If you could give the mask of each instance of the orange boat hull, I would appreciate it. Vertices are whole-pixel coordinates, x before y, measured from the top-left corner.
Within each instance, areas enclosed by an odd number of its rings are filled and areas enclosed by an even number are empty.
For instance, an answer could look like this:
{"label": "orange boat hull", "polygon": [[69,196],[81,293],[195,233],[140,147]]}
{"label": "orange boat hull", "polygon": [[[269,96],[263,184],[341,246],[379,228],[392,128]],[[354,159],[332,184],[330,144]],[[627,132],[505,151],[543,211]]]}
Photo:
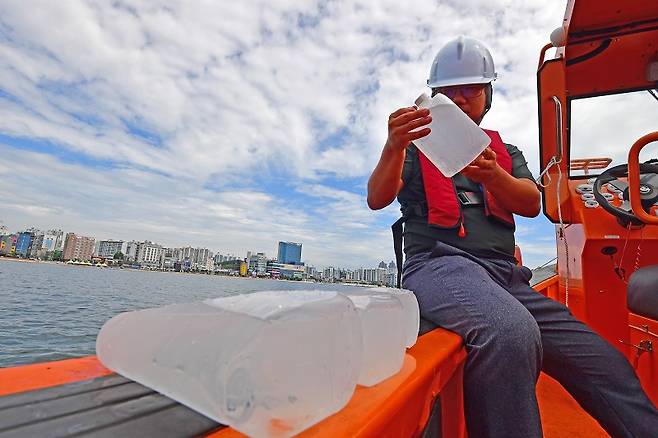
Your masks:
{"label": "orange boat hull", "polygon": [[[397,437],[420,436],[428,421],[433,403],[438,394],[441,398],[441,422],[442,436],[458,438],[467,436],[463,412],[462,371],[466,353],[458,336],[443,329],[436,329],[418,338],[415,346],[408,350],[402,370],[394,376],[372,387],[358,387],[346,407],[299,435],[305,437],[335,436],[366,437]],[[0,396],[85,380],[113,374],[93,356],[82,358],[0,369]],[[537,389],[545,435],[550,438],[573,437],[595,438],[607,436],[597,423],[583,411],[558,383],[542,374]],[[535,287],[549,296],[557,285],[555,276]],[[212,432],[208,436],[225,438],[243,436],[237,431],[227,428]],[[272,427],[286,427],[275,423]]]}

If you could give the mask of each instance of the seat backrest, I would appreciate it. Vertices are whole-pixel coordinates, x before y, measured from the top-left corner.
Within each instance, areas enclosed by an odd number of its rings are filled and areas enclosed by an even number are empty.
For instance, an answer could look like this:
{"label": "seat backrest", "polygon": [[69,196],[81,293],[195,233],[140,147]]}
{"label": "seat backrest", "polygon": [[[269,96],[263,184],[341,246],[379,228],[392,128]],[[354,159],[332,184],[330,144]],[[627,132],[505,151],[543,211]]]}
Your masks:
{"label": "seat backrest", "polygon": [[639,269],[632,274],[628,282],[627,295],[627,304],[630,311],[639,315],[658,320],[658,265],[651,265]]}

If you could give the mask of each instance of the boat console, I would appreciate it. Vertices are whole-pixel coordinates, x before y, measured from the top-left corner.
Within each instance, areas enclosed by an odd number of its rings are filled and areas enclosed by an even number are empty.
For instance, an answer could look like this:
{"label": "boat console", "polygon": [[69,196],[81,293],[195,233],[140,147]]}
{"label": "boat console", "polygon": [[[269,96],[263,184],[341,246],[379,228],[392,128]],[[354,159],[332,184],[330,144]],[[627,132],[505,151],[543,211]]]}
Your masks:
{"label": "boat console", "polygon": [[[654,47],[658,38],[658,3],[645,0],[622,4],[592,0],[571,0],[568,4],[563,25],[554,32],[551,41],[541,52],[537,76],[540,140],[540,181],[544,214],[555,226],[558,257],[559,288],[554,298],[568,306],[574,315],[585,322],[626,355],[635,368],[645,390],[654,403],[658,405],[658,353],[653,350],[658,338],[658,255],[658,163],[653,155],[640,162],[640,150],[652,144],[654,156],[658,139],[658,124],[648,125],[651,121],[633,105],[619,106],[618,117],[605,124],[600,118],[601,105],[588,105],[584,102],[621,102],[630,96],[641,96],[645,111],[658,111],[658,55]],[[598,135],[600,142],[602,132],[628,133],[629,141],[625,144],[607,144],[599,149],[617,155],[617,162],[607,158],[582,158],[573,152],[577,142],[591,144],[592,136],[582,136],[576,141],[573,134],[579,130]],[[555,49],[554,57],[547,60],[546,55],[551,48]],[[649,120],[638,130],[636,121]],[[605,170],[596,176],[592,170]]]}

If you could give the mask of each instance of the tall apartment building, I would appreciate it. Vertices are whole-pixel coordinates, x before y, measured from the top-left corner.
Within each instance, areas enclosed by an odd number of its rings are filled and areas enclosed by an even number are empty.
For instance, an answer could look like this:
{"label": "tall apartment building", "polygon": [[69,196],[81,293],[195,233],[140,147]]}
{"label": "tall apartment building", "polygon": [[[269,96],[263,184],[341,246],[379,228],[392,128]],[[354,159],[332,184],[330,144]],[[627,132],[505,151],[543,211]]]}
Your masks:
{"label": "tall apartment building", "polygon": [[157,268],[161,267],[161,264],[164,253],[164,248],[160,245],[149,241],[140,242],[137,246],[136,261],[142,265],[146,267]]}
{"label": "tall apartment building", "polygon": [[193,263],[195,259],[195,249],[191,247],[184,247],[180,249],[180,261],[188,261],[191,263]]}
{"label": "tall apartment building", "polygon": [[267,259],[264,253],[260,252],[255,254],[248,252],[248,256],[247,260],[248,266],[248,271],[256,273],[258,275],[263,275],[266,273],[267,263]]}
{"label": "tall apartment building", "polygon": [[302,243],[286,242],[280,241],[278,244],[278,251],[277,260],[279,263],[300,265],[301,261]]}
{"label": "tall apartment building", "polygon": [[16,254],[21,257],[28,257],[30,254],[30,250],[32,245],[32,241],[34,237],[34,233],[27,231],[23,231],[25,232],[18,233],[16,242],[15,251]]}
{"label": "tall apartment building", "polygon": [[339,270],[335,269],[336,268],[329,266],[331,267],[326,267],[323,271],[323,278],[327,281],[333,281],[339,278]]}
{"label": "tall apartment building", "polygon": [[133,240],[133,241],[126,242],[126,244],[124,254],[124,261],[133,262],[135,262],[137,257],[137,250],[140,243],[138,242]]}
{"label": "tall apartment building", "polygon": [[312,266],[306,266],[305,269],[305,271],[307,278],[312,279],[319,279],[320,275],[319,277],[318,272],[316,268]]}
{"label": "tall apartment building", "polygon": [[206,269],[209,271],[214,271],[214,253],[211,251],[209,251],[207,256],[206,263]]}
{"label": "tall apartment building", "polygon": [[205,248],[196,248],[195,253],[196,256],[194,262],[196,263],[192,265],[199,269],[206,269],[208,265],[208,260],[210,253],[209,249]]}
{"label": "tall apartment building", "polygon": [[184,247],[180,249],[178,261],[184,262],[184,264],[194,270],[198,269],[201,270],[212,270],[214,267],[213,254],[208,248],[200,248]]}
{"label": "tall apartment building", "polygon": [[97,248],[96,255],[100,257],[107,258],[112,258],[118,252],[124,253],[126,245],[124,241],[118,240],[100,240],[97,244]]}
{"label": "tall apartment building", "polygon": [[33,258],[45,256],[46,251],[42,248],[44,239],[45,236],[43,232],[39,231],[33,235],[33,238],[30,250],[30,257],[34,257]]}
{"label": "tall apartment building", "polygon": [[86,261],[90,260],[93,254],[95,243],[95,239],[90,237],[80,236],[71,232],[66,234],[62,256],[62,260],[77,260]]}
{"label": "tall apartment building", "polygon": [[11,235],[7,234],[0,237],[0,254],[4,255],[13,253],[11,252],[15,250],[15,245],[17,238],[17,234]]}
{"label": "tall apartment building", "polygon": [[63,249],[64,239],[63,231],[59,229],[51,229],[46,232],[43,239],[42,248],[49,252]]}

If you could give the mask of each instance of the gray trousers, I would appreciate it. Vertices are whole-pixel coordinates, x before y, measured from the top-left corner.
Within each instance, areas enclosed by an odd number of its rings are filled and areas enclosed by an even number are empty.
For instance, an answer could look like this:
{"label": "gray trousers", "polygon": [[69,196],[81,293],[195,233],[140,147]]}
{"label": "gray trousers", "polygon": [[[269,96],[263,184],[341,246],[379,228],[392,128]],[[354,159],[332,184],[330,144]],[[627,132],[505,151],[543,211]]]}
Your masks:
{"label": "gray trousers", "polygon": [[589,414],[593,416],[612,437],[658,437],[658,412],[643,391],[634,371],[624,356],[570,313],[565,306],[538,293],[529,286],[531,271],[507,261],[494,259],[479,259],[461,250],[439,242],[432,251],[412,256],[404,264],[402,286],[416,293],[422,317],[462,336],[468,353],[464,371],[464,403],[469,438],[492,437],[542,437],[542,432],[536,397],[535,387],[540,370],[559,381]]}

